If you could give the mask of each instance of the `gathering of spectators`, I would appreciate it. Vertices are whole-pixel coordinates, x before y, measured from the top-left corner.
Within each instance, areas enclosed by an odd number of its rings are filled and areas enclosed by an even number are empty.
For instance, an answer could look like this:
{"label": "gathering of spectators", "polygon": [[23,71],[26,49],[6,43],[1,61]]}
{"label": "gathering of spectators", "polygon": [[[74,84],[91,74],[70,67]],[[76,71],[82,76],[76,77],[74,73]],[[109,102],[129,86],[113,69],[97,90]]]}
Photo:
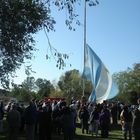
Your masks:
{"label": "gathering of spectators", "polygon": [[103,103],[83,103],[78,100],[71,99],[73,100],[68,105],[64,99],[59,101],[53,100],[54,101],[47,100],[37,101],[33,98],[26,107],[22,104],[16,103],[8,103],[8,105],[4,106],[2,100],[0,103],[0,132],[4,131],[3,130],[3,119],[5,114],[8,127],[7,132],[8,130],[8,140],[17,140],[20,133],[25,133],[26,139],[29,140],[35,140],[36,136],[40,140],[52,140],[52,134],[54,133],[59,136],[59,135],[63,135],[64,140],[74,140],[74,135],[75,137],[76,131],[77,123],[80,123],[81,132],[84,136],[85,133],[97,137],[108,138],[110,130],[111,130],[111,126],[115,126],[120,125],[122,129],[123,133],[124,140],[132,140],[132,136],[134,136],[135,140],[140,140],[140,99],[138,99],[138,106],[132,107],[131,105],[127,105],[119,102],[111,101],[112,102],[103,101]]}

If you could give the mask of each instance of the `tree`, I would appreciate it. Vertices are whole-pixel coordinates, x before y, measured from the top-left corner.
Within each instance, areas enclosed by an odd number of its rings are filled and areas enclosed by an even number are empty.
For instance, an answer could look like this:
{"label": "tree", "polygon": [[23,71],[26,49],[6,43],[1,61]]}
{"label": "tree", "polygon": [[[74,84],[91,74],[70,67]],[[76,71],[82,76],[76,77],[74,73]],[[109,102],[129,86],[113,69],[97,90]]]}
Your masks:
{"label": "tree", "polygon": [[[35,41],[33,37],[33,34],[40,30],[44,27],[48,31],[46,32],[52,31],[54,30],[54,26],[56,22],[52,16],[51,13],[51,9],[52,5],[57,7],[58,10],[66,10],[69,16],[68,17],[65,22],[67,26],[68,26],[70,30],[76,30],[71,26],[73,25],[73,21],[76,21],[76,24],[81,24],[76,19],[78,15],[75,12],[75,5],[81,1],[79,0],[66,0],[68,1],[60,0],[26,0],[1,0],[0,3],[0,8],[1,6],[0,13],[0,58],[1,56],[0,63],[0,81],[3,87],[6,88],[9,86],[9,79],[10,75],[11,77],[15,76],[15,71],[26,61],[24,60],[29,60],[31,59],[33,55],[33,51],[35,51],[36,50],[35,45]],[[58,58],[58,62],[57,60],[58,65],[63,66],[65,66],[63,62],[63,58],[67,58],[66,54],[62,55],[56,51],[55,52],[55,53]],[[87,0],[90,6],[98,4],[98,0]]]}
{"label": "tree", "polygon": [[37,93],[40,98],[47,97],[52,93],[55,91],[54,87],[49,80],[38,78],[35,83],[38,90],[38,92]]}
{"label": "tree", "polygon": [[24,87],[27,91],[32,92],[30,91],[35,91],[36,86],[35,85],[35,78],[33,77],[27,77],[22,83],[22,87]]}
{"label": "tree", "polygon": [[140,75],[140,63],[136,63],[136,65],[135,63],[132,69],[128,68],[126,71],[120,72],[116,74],[114,74],[114,78],[116,79],[119,89],[119,95],[116,97],[120,100],[124,101],[128,103],[136,104],[137,103],[136,101],[140,95],[140,77],[139,79]]}
{"label": "tree", "polygon": [[9,84],[7,80],[9,77],[9,75],[12,75],[15,70],[21,66],[21,65],[24,61],[24,59],[31,59],[32,55],[32,51],[36,50],[35,49],[34,46],[35,41],[33,38],[32,34],[33,34],[40,30],[45,23],[47,23],[47,25],[48,29],[52,30],[55,23],[55,22],[52,17],[51,19],[50,13],[47,8],[42,2],[40,2],[29,0],[1,0],[1,18],[0,16],[1,21],[0,26],[1,24],[0,33],[1,38],[0,43],[1,41],[0,48],[0,53],[1,57],[0,64],[0,79],[2,83],[5,87]]}
{"label": "tree", "polygon": [[55,88],[54,87],[49,80],[38,78],[36,81],[34,77],[27,77],[22,83],[21,85],[14,84],[12,85],[13,87],[9,95],[16,98],[17,99],[19,100],[17,101],[29,101],[34,98],[39,99],[41,99],[45,97],[48,97],[50,94],[55,92]]}
{"label": "tree", "polygon": [[35,93],[30,91],[27,89],[25,89],[27,88],[21,85],[14,84],[12,89],[9,95],[10,96],[14,97],[15,98],[19,101],[29,102],[34,96]]}
{"label": "tree", "polygon": [[59,82],[58,80],[58,85],[60,89],[63,94],[63,97],[65,97],[67,101],[70,101],[72,97],[74,97],[78,99],[80,99],[82,95],[82,84],[81,79],[82,81],[79,71],[74,69],[75,70],[68,71],[65,73],[66,74],[61,76]]}

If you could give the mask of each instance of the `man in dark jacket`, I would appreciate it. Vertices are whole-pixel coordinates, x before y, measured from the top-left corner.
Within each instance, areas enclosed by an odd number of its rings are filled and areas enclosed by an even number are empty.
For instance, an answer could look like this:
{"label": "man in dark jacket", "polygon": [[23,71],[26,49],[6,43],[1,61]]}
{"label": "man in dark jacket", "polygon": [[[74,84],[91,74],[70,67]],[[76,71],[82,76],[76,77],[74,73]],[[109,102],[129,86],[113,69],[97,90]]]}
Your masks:
{"label": "man in dark jacket", "polygon": [[122,129],[124,133],[124,139],[127,140],[127,133],[129,133],[129,140],[132,140],[132,125],[133,117],[132,113],[130,109],[127,105],[125,105],[120,115],[121,122],[122,126]]}
{"label": "man in dark jacket", "polygon": [[46,103],[43,107],[40,108],[39,113],[38,121],[39,123],[39,140],[51,140],[52,126],[52,117],[51,119],[52,109],[50,103]]}
{"label": "man in dark jacket", "polygon": [[30,101],[29,106],[25,109],[24,116],[26,128],[26,134],[27,140],[34,140],[35,130],[35,126],[37,118],[37,109],[35,103],[32,101]]}

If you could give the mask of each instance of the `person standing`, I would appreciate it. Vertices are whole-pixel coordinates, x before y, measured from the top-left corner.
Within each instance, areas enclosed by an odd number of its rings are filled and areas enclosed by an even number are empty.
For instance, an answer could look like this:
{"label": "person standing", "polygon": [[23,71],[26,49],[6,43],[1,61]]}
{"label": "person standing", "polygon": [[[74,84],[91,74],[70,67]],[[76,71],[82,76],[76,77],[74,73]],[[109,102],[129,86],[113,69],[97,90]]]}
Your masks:
{"label": "person standing", "polygon": [[[140,108],[138,107],[134,112],[134,117],[132,125],[132,128],[135,140],[140,140]],[[140,104],[140,99],[138,99],[138,104]]]}
{"label": "person standing", "polygon": [[132,140],[132,125],[133,117],[132,113],[130,109],[127,105],[125,105],[120,115],[121,122],[122,126],[122,129],[124,133],[124,140],[127,140],[127,136],[128,134],[126,133],[129,133],[129,140]]}
{"label": "person standing", "polygon": [[39,129],[39,140],[51,140],[52,132],[52,116],[51,118],[52,113],[52,109],[50,103],[48,102],[49,103],[45,103],[45,105],[41,107],[40,108],[38,117]]}
{"label": "person standing", "polygon": [[88,130],[89,128],[88,123],[89,117],[89,113],[87,109],[87,106],[83,106],[80,110],[79,112],[79,116],[81,123],[82,131],[83,135],[85,130],[86,130],[86,134],[88,134]]}
{"label": "person standing", "polygon": [[110,113],[107,107],[105,105],[101,111],[100,115],[99,116],[99,120],[101,131],[101,137],[103,138],[107,138],[109,134],[110,124]]}
{"label": "person standing", "polygon": [[68,107],[64,107],[63,109],[63,113],[61,117],[62,126],[64,135],[64,140],[73,140],[74,139],[75,129],[75,118],[74,114],[73,114],[71,109]]}
{"label": "person standing", "polygon": [[33,101],[30,101],[29,106],[25,109],[24,116],[25,126],[26,132],[26,136],[27,140],[34,140],[35,132],[35,126],[37,118],[37,110],[36,106]]}
{"label": "person standing", "polygon": [[11,111],[10,109],[7,115],[8,129],[8,140],[18,140],[18,133],[20,126],[21,117],[19,112],[17,111],[16,106],[14,103],[11,107]]}
{"label": "person standing", "polygon": [[113,126],[115,126],[119,123],[117,123],[118,119],[118,108],[116,103],[112,103],[111,109],[111,113],[112,121]]}
{"label": "person standing", "polygon": [[99,110],[97,106],[92,107],[94,108],[90,115],[90,117],[89,121],[90,119],[89,124],[90,122],[89,129],[90,130],[92,137],[94,132],[96,136],[98,135],[99,121],[99,117],[100,113],[99,115]]}

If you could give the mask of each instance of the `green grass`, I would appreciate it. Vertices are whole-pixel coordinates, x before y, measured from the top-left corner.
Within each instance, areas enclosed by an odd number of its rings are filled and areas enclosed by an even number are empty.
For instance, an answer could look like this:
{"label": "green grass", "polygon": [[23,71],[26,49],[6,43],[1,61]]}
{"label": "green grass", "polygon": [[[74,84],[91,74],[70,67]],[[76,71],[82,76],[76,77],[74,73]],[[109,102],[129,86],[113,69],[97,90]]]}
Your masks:
{"label": "green grass", "polygon": [[100,129],[99,132],[99,136],[98,137],[94,136],[92,136],[89,134],[83,134],[81,133],[81,129],[79,128],[77,128],[76,133],[77,133],[76,138],[76,140],[94,140],[92,139],[97,140],[119,140],[120,139],[121,140],[123,138],[121,130],[113,130],[109,132],[109,137],[107,138],[101,138],[100,135]]}
{"label": "green grass", "polygon": [[[76,133],[74,140],[94,140],[92,139],[97,140],[121,140],[123,139],[123,135],[120,127],[118,128],[113,128],[109,133],[109,137],[107,138],[101,138],[100,135],[100,129],[99,131],[99,135],[98,137],[92,136],[89,134],[83,134],[81,133],[81,129],[78,127],[77,126]],[[57,136],[59,135],[53,134],[52,135],[52,140],[63,140],[63,135]],[[6,137],[7,133],[6,132],[1,134],[0,135],[0,140],[7,140]],[[18,140],[25,140],[25,134],[21,134],[23,135],[20,135]],[[37,138],[35,139],[37,140]]]}

